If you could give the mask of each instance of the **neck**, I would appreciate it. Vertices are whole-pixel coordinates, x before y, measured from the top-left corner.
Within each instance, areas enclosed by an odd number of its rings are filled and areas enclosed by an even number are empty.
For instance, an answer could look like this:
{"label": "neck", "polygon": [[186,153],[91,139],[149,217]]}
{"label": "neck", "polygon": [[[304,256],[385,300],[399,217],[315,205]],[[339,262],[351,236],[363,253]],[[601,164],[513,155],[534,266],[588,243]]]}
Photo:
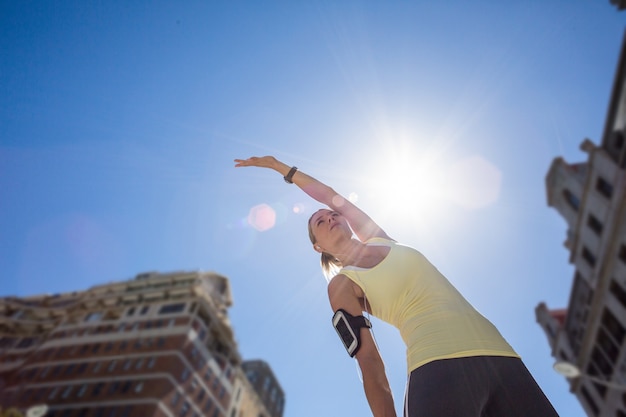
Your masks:
{"label": "neck", "polygon": [[356,260],[360,258],[361,252],[365,247],[365,244],[355,239],[351,239],[332,253],[340,261],[342,265],[349,265],[353,264]]}

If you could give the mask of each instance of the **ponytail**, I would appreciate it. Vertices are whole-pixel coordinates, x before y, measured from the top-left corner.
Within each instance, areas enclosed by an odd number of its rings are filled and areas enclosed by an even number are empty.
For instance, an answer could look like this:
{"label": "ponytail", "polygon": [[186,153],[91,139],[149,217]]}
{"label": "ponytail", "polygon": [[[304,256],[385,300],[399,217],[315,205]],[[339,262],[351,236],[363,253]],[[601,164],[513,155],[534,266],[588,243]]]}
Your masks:
{"label": "ponytail", "polygon": [[321,267],[325,277],[328,282],[341,270],[342,266],[341,262],[331,254],[324,252],[321,255]]}

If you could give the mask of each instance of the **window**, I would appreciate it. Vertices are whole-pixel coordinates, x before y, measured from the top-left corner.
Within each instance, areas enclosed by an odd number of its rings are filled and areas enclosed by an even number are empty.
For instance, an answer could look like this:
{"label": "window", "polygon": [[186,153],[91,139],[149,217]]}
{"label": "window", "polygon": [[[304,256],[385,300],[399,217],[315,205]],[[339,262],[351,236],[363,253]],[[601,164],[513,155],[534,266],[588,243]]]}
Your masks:
{"label": "window", "polygon": [[135,307],[131,307],[127,312],[127,314],[125,315],[129,316],[133,315],[135,311]]}
{"label": "window", "polygon": [[189,410],[190,406],[188,402],[186,401],[185,400],[179,412],[179,416],[182,417],[186,416]]}
{"label": "window", "polygon": [[57,394],[59,390],[59,387],[53,387],[48,396],[48,399],[51,400],[55,399]]}
{"label": "window", "polygon": [[100,393],[104,385],[104,383],[102,382],[98,382],[94,387],[92,391],[92,396],[98,396]]}
{"label": "window", "polygon": [[149,306],[145,305],[147,306],[143,306],[140,312],[140,315],[145,315],[149,309]]}
{"label": "window", "polygon": [[135,386],[134,392],[136,393],[140,393],[143,389],[144,382],[143,381],[139,381]]}
{"label": "window", "polygon": [[152,369],[154,367],[156,359],[153,357],[151,357],[148,362],[147,367],[148,369]]}
{"label": "window", "polygon": [[93,373],[95,373],[99,372],[102,363],[100,362],[96,362],[92,370]]}
{"label": "window", "polygon": [[180,394],[177,390],[173,395],[171,403],[172,406],[176,406],[178,402],[180,399]]}
{"label": "window", "polygon": [[205,390],[204,389],[200,389],[196,398],[198,403],[201,403],[204,398],[205,394]]}
{"label": "window", "polygon": [[573,210],[578,211],[580,205],[580,201],[578,197],[577,197],[568,189],[564,189],[563,191],[563,195],[565,199],[565,200],[568,204]]}
{"label": "window", "polygon": [[74,364],[69,364],[66,368],[64,374],[65,375],[71,375],[74,369]]}
{"label": "window", "polygon": [[605,308],[603,312],[601,321],[602,325],[609,333],[617,343],[620,347],[623,342],[626,335],[626,329],[621,325],[619,321],[612,313],[609,309]]}
{"label": "window", "polygon": [[71,386],[67,386],[63,392],[61,397],[64,399],[68,398],[73,388],[73,386],[69,385]]}
{"label": "window", "polygon": [[203,411],[206,415],[211,408],[213,404],[210,397],[207,397],[207,399],[203,409]]}
{"label": "window", "polygon": [[76,396],[80,398],[81,397],[84,395],[87,389],[87,384],[82,384],[79,389],[76,395]]}
{"label": "window", "polygon": [[23,338],[17,345],[16,347],[19,348],[25,348],[29,347],[34,344],[35,340],[34,338]]}
{"label": "window", "polygon": [[102,317],[102,313],[100,312],[90,312],[86,317],[85,321],[90,322],[95,322],[100,321]]}
{"label": "window", "polygon": [[131,381],[126,381],[123,385],[120,392],[125,393],[130,389],[131,383]]}
{"label": "window", "polygon": [[171,314],[178,313],[184,311],[186,304],[184,303],[175,303],[177,304],[172,304],[164,305],[159,309],[159,313],[157,314]]}
{"label": "window", "polygon": [[57,376],[59,374],[61,369],[62,369],[62,365],[57,365],[53,368],[52,375],[53,377]]}
{"label": "window", "polygon": [[607,335],[606,331],[602,328],[600,328],[597,335],[596,342],[597,344],[610,360],[614,365],[616,361],[619,354],[620,349],[616,345],[612,338]]}
{"label": "window", "polygon": [[34,398],[34,402],[35,404],[40,402],[40,401],[43,397],[46,391],[46,388],[39,388],[36,392]]}
{"label": "window", "polygon": [[108,370],[110,372],[111,372],[115,369],[117,362],[117,360],[113,360],[109,363]]}
{"label": "window", "polygon": [[596,184],[596,190],[601,194],[608,199],[611,199],[613,191],[613,186],[603,178],[602,177],[598,177]]}
{"label": "window", "polygon": [[602,224],[593,214],[588,214],[587,224],[591,230],[592,229],[597,235],[601,235],[603,229],[603,225]]}
{"label": "window", "polygon": [[123,366],[123,370],[129,370],[132,364],[132,360],[130,359],[126,359]]}
{"label": "window", "polygon": [[621,261],[625,263],[626,263],[626,247],[623,243],[621,246],[620,244],[620,248],[618,256]]}
{"label": "window", "polygon": [[615,297],[621,303],[624,308],[626,308],[626,290],[614,280],[612,280],[610,284],[610,291]]}
{"label": "window", "polygon": [[114,394],[119,388],[120,384],[118,381],[114,381],[109,385],[108,394]]}
{"label": "window", "polygon": [[250,382],[254,384],[256,382],[257,378],[257,372],[253,370],[249,370],[247,373],[247,377]]}
{"label": "window", "polygon": [[190,373],[189,369],[185,367],[182,372],[180,378],[182,382],[185,382],[188,378],[190,374]]}
{"label": "window", "polygon": [[582,256],[585,261],[592,267],[594,267],[596,263],[596,257],[585,247],[583,247],[582,252]]}

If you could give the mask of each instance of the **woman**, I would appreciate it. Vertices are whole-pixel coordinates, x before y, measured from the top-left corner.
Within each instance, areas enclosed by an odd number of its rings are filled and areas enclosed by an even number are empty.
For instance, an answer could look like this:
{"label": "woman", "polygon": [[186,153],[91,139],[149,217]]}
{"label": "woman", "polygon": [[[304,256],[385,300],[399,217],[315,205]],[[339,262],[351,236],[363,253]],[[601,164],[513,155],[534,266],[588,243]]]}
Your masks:
{"label": "woman", "polygon": [[493,325],[475,310],[422,254],[393,240],[364,212],[323,183],[271,156],[235,159],[236,167],[261,167],[273,169],[282,175],[286,182],[295,184],[311,197],[330,208],[317,210],[309,220],[309,234],[315,251],[320,252],[325,273],[332,275],[328,287],[329,300],[335,316],[333,320],[351,356],[355,356],[361,370],[366,396],[374,417],[396,416],[392,395],[383,364],[371,332],[362,330],[370,322],[361,316],[364,311],[398,328],[407,347],[408,382],[405,395],[404,416],[409,417],[553,417],[558,415],[518,356]]}

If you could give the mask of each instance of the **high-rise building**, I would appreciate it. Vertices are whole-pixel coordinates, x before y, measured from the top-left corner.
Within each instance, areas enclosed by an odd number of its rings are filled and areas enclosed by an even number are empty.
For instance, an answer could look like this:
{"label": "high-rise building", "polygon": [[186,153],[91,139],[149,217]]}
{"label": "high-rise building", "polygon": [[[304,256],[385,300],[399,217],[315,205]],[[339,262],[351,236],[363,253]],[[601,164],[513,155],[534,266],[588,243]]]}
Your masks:
{"label": "high-rise building", "polygon": [[587,162],[569,164],[559,157],[553,161],[546,178],[548,205],[556,209],[566,221],[568,228],[565,246],[570,253],[570,261],[575,269],[569,303],[566,309],[549,309],[543,302],[536,307],[536,318],[546,333],[554,358],[581,374],[569,379],[571,392],[576,396],[589,416],[626,417],[626,147],[624,141],[626,122],[626,42],[623,42],[600,147],[585,138],[580,148],[587,153]]}
{"label": "high-rise building", "polygon": [[246,376],[226,311],[232,303],[229,281],[217,273],[183,272],[165,274],[151,273],[140,274],[131,280],[96,286],[84,291],[22,298],[8,297],[0,298],[0,407],[23,410],[37,404],[45,404],[48,409],[46,417],[257,417],[281,416],[284,397],[282,390],[278,393],[281,410],[269,412]]}
{"label": "high-rise building", "polygon": [[253,388],[264,404],[269,413],[270,417],[281,417],[284,404],[284,394],[281,387],[268,364],[261,360],[251,360],[243,362],[242,367]]}
{"label": "high-rise building", "polygon": [[618,10],[622,10],[626,9],[626,0],[610,0],[610,3],[618,8]]}

